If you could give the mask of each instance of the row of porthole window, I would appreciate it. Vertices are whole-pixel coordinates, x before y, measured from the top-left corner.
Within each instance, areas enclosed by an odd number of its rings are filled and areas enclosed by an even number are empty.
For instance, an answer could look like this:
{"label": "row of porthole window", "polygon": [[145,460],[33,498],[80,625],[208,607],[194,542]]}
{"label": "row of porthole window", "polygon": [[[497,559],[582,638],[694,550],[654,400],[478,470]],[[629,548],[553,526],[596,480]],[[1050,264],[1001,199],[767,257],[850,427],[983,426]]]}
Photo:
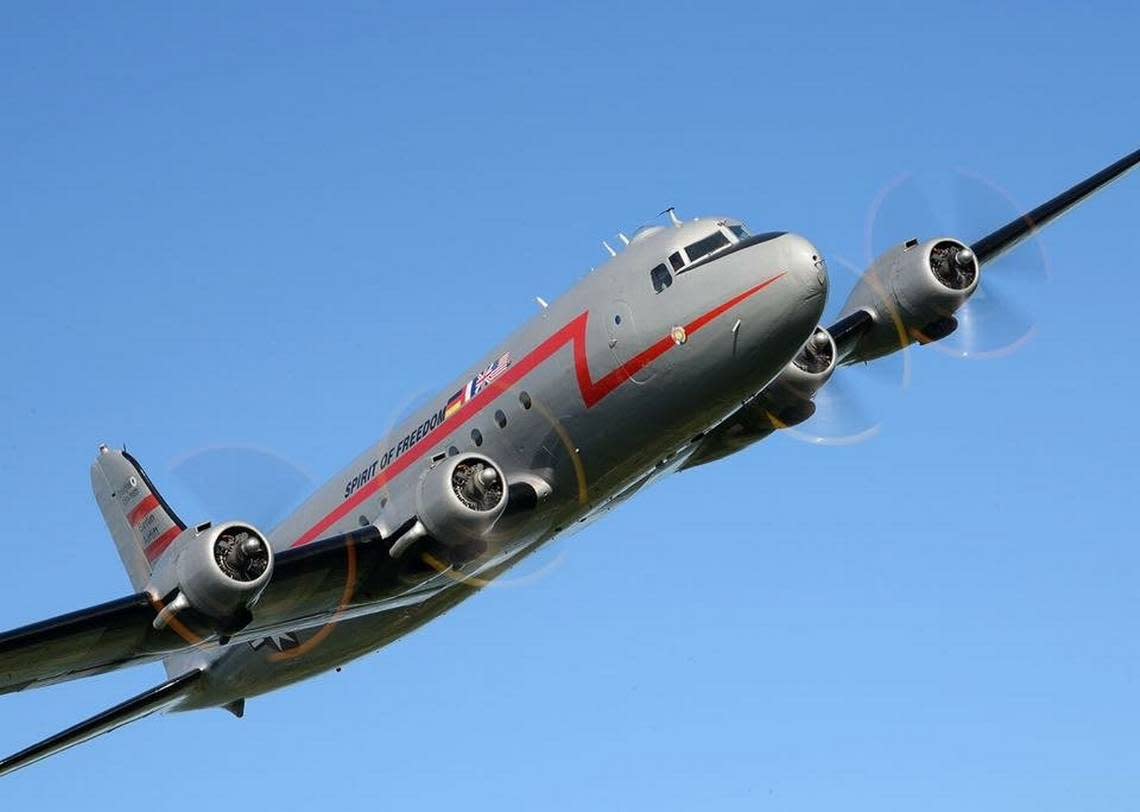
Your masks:
{"label": "row of porthole window", "polygon": [[[519,402],[526,411],[533,406],[532,399],[525,390],[519,393]],[[500,409],[494,413],[494,419],[500,428],[505,428],[508,421],[505,413]],[[477,448],[483,444],[483,435],[479,429],[471,429],[471,440]],[[363,527],[371,523],[370,519],[362,513],[358,518],[359,524]],[[447,450],[447,456],[457,456],[460,452],[456,446],[450,446]],[[380,501],[379,506],[382,511],[387,506],[388,498],[385,494]],[[438,460],[443,458],[437,455],[434,459]]]}
{"label": "row of porthole window", "polygon": [[[505,413],[500,408],[494,412],[494,419],[497,425],[502,429],[506,427],[508,421]],[[533,406],[532,399],[525,390],[519,393],[519,401],[524,409],[528,410]],[[483,443],[483,437],[482,432],[476,428],[471,430],[470,436],[472,441],[476,447],[480,447]],[[459,454],[458,448],[454,446],[450,446],[447,452],[447,456],[455,456]]]}

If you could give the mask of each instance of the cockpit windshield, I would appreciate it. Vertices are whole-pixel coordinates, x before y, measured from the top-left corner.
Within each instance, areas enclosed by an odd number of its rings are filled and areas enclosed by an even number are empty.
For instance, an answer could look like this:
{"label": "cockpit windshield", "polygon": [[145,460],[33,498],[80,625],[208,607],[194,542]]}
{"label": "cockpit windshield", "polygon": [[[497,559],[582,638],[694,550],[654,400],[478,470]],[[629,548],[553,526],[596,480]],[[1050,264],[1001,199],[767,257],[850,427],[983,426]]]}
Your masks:
{"label": "cockpit windshield", "polygon": [[685,251],[691,264],[704,257],[730,244],[728,237],[719,229],[710,235],[687,246],[686,245]]}
{"label": "cockpit windshield", "polygon": [[[752,236],[743,224],[734,224],[719,220],[716,230],[701,239],[687,245],[682,249],[675,250],[668,256],[668,265],[663,262],[652,268],[650,275],[654,291],[660,294],[672,285],[672,273],[681,274],[696,266],[704,264],[703,260],[731,246],[751,243],[756,240],[762,240],[769,235]],[[779,233],[772,233],[773,238]]]}

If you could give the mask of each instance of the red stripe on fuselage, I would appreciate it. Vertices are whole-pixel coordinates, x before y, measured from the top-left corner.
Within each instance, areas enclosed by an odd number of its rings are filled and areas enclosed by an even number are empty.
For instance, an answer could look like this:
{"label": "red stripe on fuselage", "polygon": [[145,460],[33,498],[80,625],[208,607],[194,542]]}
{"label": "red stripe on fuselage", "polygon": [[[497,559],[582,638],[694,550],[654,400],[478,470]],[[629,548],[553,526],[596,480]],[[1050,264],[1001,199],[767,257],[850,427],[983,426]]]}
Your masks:
{"label": "red stripe on fuselage", "polygon": [[[675,346],[673,338],[666,336],[595,382],[589,373],[586,342],[589,311],[585,311],[548,338],[467,403],[457,415],[441,424],[432,433],[447,427],[447,433],[454,431],[479,414],[484,407],[568,344],[572,345],[576,377],[585,406],[591,408],[622,384]],[[298,547],[316,540],[329,528],[426,454],[433,447],[425,437],[298,538],[291,546]],[[721,315],[782,278],[786,274],[780,273],[736,296],[684,326],[686,333],[692,335]]]}

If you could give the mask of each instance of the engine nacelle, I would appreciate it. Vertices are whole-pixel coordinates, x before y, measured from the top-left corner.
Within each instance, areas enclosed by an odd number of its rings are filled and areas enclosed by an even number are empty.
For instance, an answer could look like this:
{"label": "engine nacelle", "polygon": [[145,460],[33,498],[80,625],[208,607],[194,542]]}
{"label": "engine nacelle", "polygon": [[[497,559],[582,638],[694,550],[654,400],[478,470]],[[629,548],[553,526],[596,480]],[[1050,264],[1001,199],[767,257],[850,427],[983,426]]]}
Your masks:
{"label": "engine nacelle", "polygon": [[838,353],[835,341],[826,329],[818,326],[806,343],[773,381],[761,392],[706,435],[681,468],[692,468],[738,452],[778,430],[801,424],[814,414],[815,408],[812,398],[830,378],[836,368]]}
{"label": "engine nacelle", "polygon": [[157,597],[166,597],[176,590],[176,594],[162,609],[155,621],[156,629],[166,625],[175,614],[189,608],[212,621],[216,631],[230,634],[249,622],[251,610],[272,577],[274,561],[273,551],[265,537],[248,523],[227,522],[216,525],[203,525],[185,530],[174,543],[174,553],[155,571],[147,591]]}
{"label": "engine nacelle", "polygon": [[838,356],[836,345],[829,332],[821,327],[817,327],[810,338],[781,372],[763,391],[757,399],[765,401],[770,412],[779,419],[780,409],[810,401],[818,390],[829,380],[836,368]]}
{"label": "engine nacelle", "polygon": [[976,257],[966,245],[952,238],[942,237],[922,243],[911,240],[886,252],[864,273],[842,310],[843,317],[862,309],[871,313],[874,324],[859,342],[852,360],[871,360],[898,350],[914,342],[927,343],[949,335],[958,325],[953,315],[976,290],[980,277],[980,268]]}
{"label": "engine nacelle", "polygon": [[420,481],[417,496],[417,515],[423,526],[432,537],[444,544],[457,546],[480,540],[503,514],[507,504],[507,483],[502,471],[489,457],[469,452],[450,457],[428,470]]}

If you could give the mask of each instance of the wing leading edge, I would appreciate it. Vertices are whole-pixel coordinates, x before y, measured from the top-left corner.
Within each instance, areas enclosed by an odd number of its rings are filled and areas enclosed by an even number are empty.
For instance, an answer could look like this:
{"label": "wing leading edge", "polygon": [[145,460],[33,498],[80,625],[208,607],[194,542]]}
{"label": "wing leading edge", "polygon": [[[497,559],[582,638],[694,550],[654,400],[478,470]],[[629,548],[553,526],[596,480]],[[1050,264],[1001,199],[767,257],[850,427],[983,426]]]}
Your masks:
{"label": "wing leading edge", "polygon": [[1047,225],[1140,164],[1140,148],[1030,211],[970,245],[980,263],[990,262],[1013,248],[1036,231]]}

